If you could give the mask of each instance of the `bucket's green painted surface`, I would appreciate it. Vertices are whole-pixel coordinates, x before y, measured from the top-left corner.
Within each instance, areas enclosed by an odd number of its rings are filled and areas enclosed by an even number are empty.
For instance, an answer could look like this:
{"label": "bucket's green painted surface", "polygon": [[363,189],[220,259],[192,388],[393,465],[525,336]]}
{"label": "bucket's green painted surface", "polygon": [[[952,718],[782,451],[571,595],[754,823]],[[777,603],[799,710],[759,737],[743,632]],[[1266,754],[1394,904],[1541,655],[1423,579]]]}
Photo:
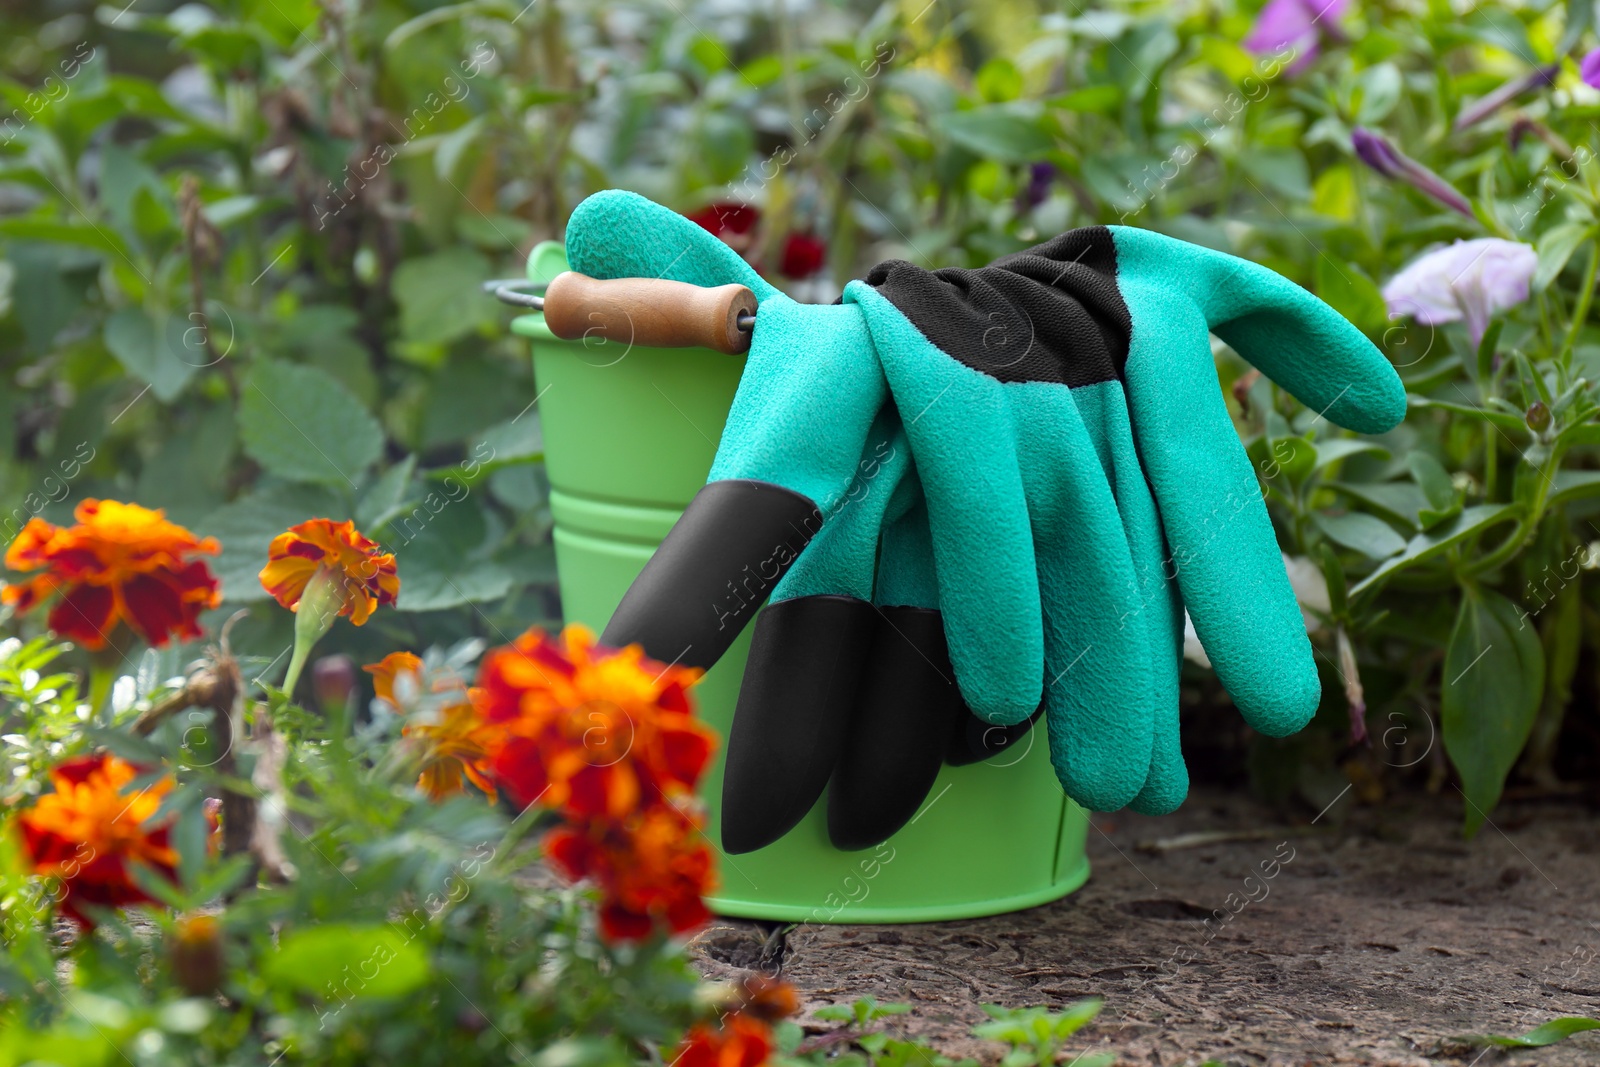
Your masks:
{"label": "bucket's green painted surface", "polygon": [[[1049,763],[1043,729],[1034,729],[1020,748],[973,767],[944,769],[914,821],[877,849],[851,853],[833,849],[826,836],[825,797],[796,829],[766,849],[732,857],[719,853],[722,886],[708,904],[725,915],[795,922],[915,922],[996,914],[1055,900],[1082,885],[1090,872],[1084,853],[1087,816],[1063,796]],[[700,349],[663,350],[558,341],[536,313],[514,320],[513,331],[531,339],[549,476],[559,581],[566,619],[600,631],[658,543],[706,478],[744,360]],[[694,690],[700,715],[725,738],[731,721],[748,646],[749,630]],[[704,783],[709,839],[720,842],[721,757]],[[530,277],[557,269],[547,247],[530,260]]]}

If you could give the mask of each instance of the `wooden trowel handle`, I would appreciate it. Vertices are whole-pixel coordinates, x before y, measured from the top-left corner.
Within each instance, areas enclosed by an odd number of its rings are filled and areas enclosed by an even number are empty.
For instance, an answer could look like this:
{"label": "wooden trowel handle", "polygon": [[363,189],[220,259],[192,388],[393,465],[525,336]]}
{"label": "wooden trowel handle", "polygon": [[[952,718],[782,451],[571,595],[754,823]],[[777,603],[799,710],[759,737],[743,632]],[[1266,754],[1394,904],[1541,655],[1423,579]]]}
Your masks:
{"label": "wooden trowel handle", "polygon": [[[544,321],[552,333],[566,340],[594,337],[644,347],[704,347],[728,354],[741,354],[749,349],[752,331],[747,325],[758,304],[750,289],[737,283],[708,288],[666,279],[632,278],[601,280],[570,271],[557,275],[545,288]],[[746,318],[746,328],[741,328],[741,316]]]}

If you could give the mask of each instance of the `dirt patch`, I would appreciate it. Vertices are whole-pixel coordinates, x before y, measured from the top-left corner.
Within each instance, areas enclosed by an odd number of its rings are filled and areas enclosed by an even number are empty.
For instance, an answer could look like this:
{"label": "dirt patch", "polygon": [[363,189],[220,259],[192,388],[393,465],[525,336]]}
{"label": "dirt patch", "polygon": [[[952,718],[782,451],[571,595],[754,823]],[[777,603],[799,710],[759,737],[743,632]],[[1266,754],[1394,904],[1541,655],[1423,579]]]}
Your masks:
{"label": "dirt patch", "polygon": [[[1076,1048],[1114,1048],[1128,1064],[1174,1067],[1213,1058],[1230,1065],[1390,1065],[1535,1063],[1559,1067],[1600,1064],[1600,1030],[1540,1051],[1485,1052],[1451,1041],[1467,1032],[1520,1033],[1559,1014],[1600,1016],[1600,818],[1577,805],[1504,805],[1474,842],[1461,840],[1458,809],[1443,798],[1410,800],[1356,812],[1342,825],[1287,825],[1281,816],[1236,795],[1201,791],[1171,817],[1098,816],[1088,842],[1095,873],[1083,890],[1055,904],[982,920],[899,926],[777,926],[725,920],[696,940],[698,964],[707,977],[730,978],[748,969],[778,969],[803,992],[807,1012],[867,995],[914,1005],[895,1025],[953,1055],[996,1060],[998,1047],[968,1036],[983,1003],[1060,1006],[1091,994],[1106,998],[1103,1014]],[[1153,841],[1237,831],[1236,838],[1153,852]]]}

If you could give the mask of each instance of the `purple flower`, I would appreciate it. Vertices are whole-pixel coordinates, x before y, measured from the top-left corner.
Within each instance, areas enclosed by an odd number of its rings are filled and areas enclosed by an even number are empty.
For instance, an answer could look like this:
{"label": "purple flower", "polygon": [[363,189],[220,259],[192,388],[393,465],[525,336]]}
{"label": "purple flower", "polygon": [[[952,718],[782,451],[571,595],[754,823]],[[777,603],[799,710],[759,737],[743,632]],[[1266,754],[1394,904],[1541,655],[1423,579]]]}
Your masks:
{"label": "purple flower", "polygon": [[1291,75],[1297,73],[1315,59],[1320,50],[1324,35],[1337,36],[1336,22],[1344,13],[1348,0],[1269,0],[1242,44],[1246,49],[1257,54],[1280,53],[1286,50],[1293,58],[1285,70]]}
{"label": "purple flower", "polygon": [[1600,88],[1600,47],[1586,54],[1580,62],[1580,75],[1583,82],[1591,87]]}
{"label": "purple flower", "polygon": [[1357,156],[1370,167],[1387,178],[1404,178],[1403,161],[1405,157],[1383,136],[1358,126],[1352,132],[1352,145]]}
{"label": "purple flower", "polygon": [[1464,320],[1474,348],[1478,345],[1493,315],[1527,300],[1539,259],[1532,245],[1491,237],[1453,243],[1420,256],[1399,273],[1381,290],[1390,313],[1395,316],[1408,316],[1427,326]]}
{"label": "purple flower", "polygon": [[1406,155],[1380,134],[1357,126],[1352,132],[1352,146],[1357,156],[1367,165],[1385,177],[1404,181],[1440,203],[1470,218],[1474,217],[1470,203],[1452,186],[1436,173]]}
{"label": "purple flower", "polygon": [[1057,174],[1057,166],[1047,161],[1031,164],[1028,184],[1018,192],[1016,199],[1016,211],[1020,214],[1039,206],[1049,197],[1051,186]]}

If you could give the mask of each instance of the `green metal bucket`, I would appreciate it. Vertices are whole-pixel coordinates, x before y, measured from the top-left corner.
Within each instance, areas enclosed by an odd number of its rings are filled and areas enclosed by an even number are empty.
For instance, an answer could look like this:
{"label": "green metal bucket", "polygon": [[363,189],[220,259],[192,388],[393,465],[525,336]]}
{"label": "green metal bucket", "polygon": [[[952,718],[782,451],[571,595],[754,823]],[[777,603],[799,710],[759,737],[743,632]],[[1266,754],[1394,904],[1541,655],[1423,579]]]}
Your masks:
{"label": "green metal bucket", "polygon": [[[1043,729],[1033,729],[1022,745],[975,766],[943,768],[923,807],[907,826],[878,848],[849,853],[833,848],[826,834],[826,797],[786,837],[755,853],[720,857],[721,887],[707,903],[720,914],[777,921],[887,923],[945,920],[1002,913],[1058,899],[1082,885],[1088,876],[1085,813],[1063,795],[1050,766]],[[539,313],[516,318],[511,329],[531,341],[546,454],[559,582],[566,619],[601,631],[632,581],[707,477],[744,360],[703,349],[655,349],[557,340]],[[748,651],[750,628],[694,690],[700,716],[726,738]],[[722,764],[719,756],[703,786],[710,841],[719,845]],[[545,281],[566,267],[559,246],[546,243],[529,257],[529,278]]]}

